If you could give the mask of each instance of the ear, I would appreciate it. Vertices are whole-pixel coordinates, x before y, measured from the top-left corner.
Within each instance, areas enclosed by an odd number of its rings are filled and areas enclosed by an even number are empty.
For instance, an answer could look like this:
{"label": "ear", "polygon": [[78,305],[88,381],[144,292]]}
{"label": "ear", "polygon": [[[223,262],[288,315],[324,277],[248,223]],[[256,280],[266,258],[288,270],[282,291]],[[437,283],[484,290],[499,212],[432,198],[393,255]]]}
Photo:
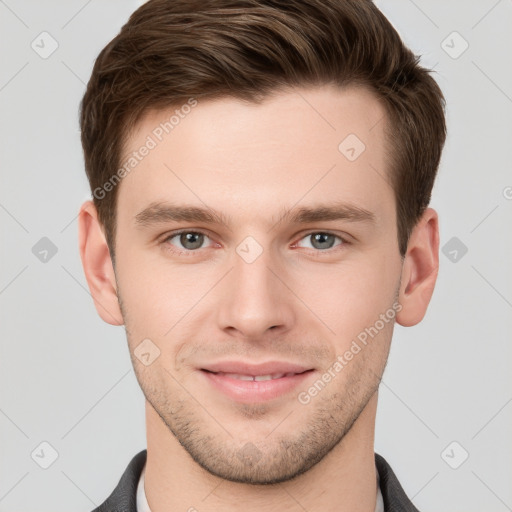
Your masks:
{"label": "ear", "polygon": [[418,324],[424,317],[433,292],[439,269],[439,229],[437,212],[431,208],[427,208],[411,233],[406,254],[403,262],[399,298],[402,309],[397,313],[396,320],[400,325],[408,327]]}
{"label": "ear", "polygon": [[78,231],[80,255],[84,271],[97,312],[104,321],[112,325],[123,325],[123,319],[118,300],[114,269],[112,263],[108,246],[100,223],[98,219],[97,211],[92,201],[85,201],[81,207],[78,216]]}

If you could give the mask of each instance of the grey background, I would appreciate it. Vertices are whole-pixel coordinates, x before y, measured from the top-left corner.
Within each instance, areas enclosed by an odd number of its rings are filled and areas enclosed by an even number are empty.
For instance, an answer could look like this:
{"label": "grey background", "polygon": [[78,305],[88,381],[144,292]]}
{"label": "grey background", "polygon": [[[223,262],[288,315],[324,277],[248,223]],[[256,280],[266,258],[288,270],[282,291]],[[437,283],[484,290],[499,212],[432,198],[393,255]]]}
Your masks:
{"label": "grey background", "polygon": [[[77,109],[96,56],[141,2],[114,0],[32,1],[0,0],[1,73],[0,77],[1,153],[0,220],[3,238],[0,247],[0,448],[0,511],[62,512],[72,510],[90,511],[110,494],[132,456],[145,447],[144,398],[132,370],[123,328],[107,325],[98,317],[87,288],[78,253],[76,216],[81,202],[89,197],[79,138]],[[424,322],[413,328],[396,327],[390,358],[380,390],[375,447],[390,463],[410,497],[421,511],[499,512],[512,509],[512,385],[510,377],[512,312],[511,228],[512,206],[512,80],[511,51],[512,1],[381,0],[377,3],[424,65],[435,68],[437,79],[446,96],[449,135],[431,205],[439,211],[442,248],[440,271],[434,296]],[[59,43],[55,52],[44,60],[30,45],[45,30]],[[47,242],[39,240],[46,236],[58,251],[41,262]],[[47,442],[59,456],[46,470],[40,466],[51,462],[52,451]],[[459,56],[466,40],[470,47]]]}

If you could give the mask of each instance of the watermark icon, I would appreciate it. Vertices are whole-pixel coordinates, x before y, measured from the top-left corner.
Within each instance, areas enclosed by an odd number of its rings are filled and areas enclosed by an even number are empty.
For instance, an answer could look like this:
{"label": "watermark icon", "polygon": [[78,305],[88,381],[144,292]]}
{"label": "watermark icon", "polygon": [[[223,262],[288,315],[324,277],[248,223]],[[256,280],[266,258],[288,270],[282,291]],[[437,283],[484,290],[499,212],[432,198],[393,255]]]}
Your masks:
{"label": "watermark icon", "polygon": [[253,262],[262,254],[263,250],[262,246],[251,236],[247,236],[236,248],[237,253],[245,262],[249,264]]}
{"label": "watermark icon", "polygon": [[339,144],[338,149],[349,161],[353,162],[365,151],[366,147],[362,140],[358,137],[355,134],[351,133]]}
{"label": "watermark icon", "polygon": [[57,459],[59,455],[56,449],[47,441],[43,441],[33,450],[31,454],[31,458],[43,469],[48,469]]}
{"label": "watermark icon", "polygon": [[161,352],[158,346],[148,338],[145,338],[134,350],[134,355],[146,366],[150,365],[159,357]]}
{"label": "watermark icon", "polygon": [[253,443],[249,442],[244,445],[242,449],[237,452],[237,456],[241,462],[251,467],[255,466],[259,461],[262,456],[261,452]]}
{"label": "watermark icon", "polygon": [[32,248],[32,253],[43,263],[49,262],[58,251],[57,246],[47,237],[42,237]]}
{"label": "watermark icon", "polygon": [[453,59],[457,59],[469,48],[469,44],[465,38],[457,31],[452,31],[441,43],[441,47],[445,52],[448,55]]}
{"label": "watermark icon", "polygon": [[512,186],[508,186],[503,189],[503,194],[504,198],[508,200],[512,200]]}
{"label": "watermark icon", "polygon": [[352,340],[350,348],[345,351],[343,355],[339,355],[334,363],[322,374],[320,378],[305,391],[299,393],[297,398],[300,404],[306,405],[310,403],[312,398],[318,395],[348,364],[348,363],[368,345],[368,336],[372,339],[391,321],[395,319],[397,313],[401,311],[403,307],[399,302],[395,302],[385,313],[381,313],[378,320],[371,326],[366,328],[357,335],[357,339]]}
{"label": "watermark icon", "polygon": [[31,43],[31,48],[43,59],[47,59],[58,49],[59,45],[56,39],[52,35],[45,31],[42,31]]}
{"label": "watermark icon", "polygon": [[465,448],[461,444],[456,441],[452,441],[440,454],[445,463],[453,469],[457,469],[469,458],[469,454]]}
{"label": "watermark icon", "polygon": [[452,237],[442,248],[442,253],[453,263],[458,263],[464,256],[468,252],[468,248],[460,239],[456,237]]}
{"label": "watermark icon", "polygon": [[93,194],[96,199],[101,200],[119,184],[121,180],[129,174],[164,138],[168,134],[185,118],[198,103],[195,98],[189,98],[186,104],[175,110],[173,115],[153,129],[151,133],[146,138],[144,142],[137,150],[132,152],[119,169],[101,186],[94,189]]}

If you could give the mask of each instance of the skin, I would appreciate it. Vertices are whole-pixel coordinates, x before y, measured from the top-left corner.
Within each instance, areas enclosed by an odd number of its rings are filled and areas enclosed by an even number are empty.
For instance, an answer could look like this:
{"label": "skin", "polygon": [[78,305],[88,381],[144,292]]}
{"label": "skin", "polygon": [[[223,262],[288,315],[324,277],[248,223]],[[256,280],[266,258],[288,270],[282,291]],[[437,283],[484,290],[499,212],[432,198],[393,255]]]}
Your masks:
{"label": "skin", "polygon": [[[94,205],[85,201],[79,213],[79,243],[84,270],[99,316],[112,325],[125,325],[135,374],[146,398],[147,460],[144,489],[152,512],[171,510],[236,511],[243,502],[245,511],[374,511],[376,500],[374,432],[379,383],[387,361],[395,321],[404,326],[416,325],[424,317],[437,278],[439,241],[437,213],[429,207],[412,232],[404,260],[399,255],[394,194],[387,182],[385,109],[369,91],[359,88],[337,89],[327,86],[279,91],[258,106],[231,98],[201,102],[118,185],[118,198],[115,272]],[[264,403],[244,403],[232,400],[212,387],[199,369],[209,362],[228,359],[257,363],[275,360],[299,363],[314,369],[300,388]],[[228,226],[174,220],[138,227],[134,217],[155,200],[212,208],[229,218]],[[402,309],[306,406],[297,400],[298,393],[308,389],[351,345],[352,341],[397,302]],[[376,221],[323,220],[297,226],[282,218],[283,209],[324,204],[337,201],[373,212]],[[158,124],[169,117],[173,109],[148,113],[126,143],[127,153],[140,147]],[[351,132],[364,142],[366,149],[355,161],[349,161],[337,147]],[[133,353],[142,340],[149,338],[161,354],[147,367]],[[249,264],[235,250],[248,235],[263,249],[261,255]],[[182,228],[207,234],[196,250],[171,233]],[[311,234],[329,232],[331,248],[316,245]],[[256,459],[247,462],[248,446]]]}

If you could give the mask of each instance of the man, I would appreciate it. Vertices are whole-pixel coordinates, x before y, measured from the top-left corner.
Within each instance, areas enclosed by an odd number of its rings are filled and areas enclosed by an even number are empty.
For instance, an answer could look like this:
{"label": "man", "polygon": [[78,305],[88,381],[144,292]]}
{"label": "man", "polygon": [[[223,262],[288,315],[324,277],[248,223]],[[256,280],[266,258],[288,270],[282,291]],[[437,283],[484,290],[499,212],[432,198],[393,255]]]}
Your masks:
{"label": "man", "polygon": [[134,456],[114,492],[96,511],[349,511],[416,511],[386,460],[374,452],[374,432],[379,383],[385,369],[395,321],[406,327],[421,322],[432,295],[438,271],[438,217],[428,205],[445,138],[444,100],[440,89],[370,0],[296,0],[282,3],[269,0],[152,0],[140,7],[97,59],[81,107],[81,127],[86,169],[94,199],[83,204],[79,217],[79,242],[83,267],[99,316],[112,325],[125,325],[132,364],[146,400],[147,449]]}

